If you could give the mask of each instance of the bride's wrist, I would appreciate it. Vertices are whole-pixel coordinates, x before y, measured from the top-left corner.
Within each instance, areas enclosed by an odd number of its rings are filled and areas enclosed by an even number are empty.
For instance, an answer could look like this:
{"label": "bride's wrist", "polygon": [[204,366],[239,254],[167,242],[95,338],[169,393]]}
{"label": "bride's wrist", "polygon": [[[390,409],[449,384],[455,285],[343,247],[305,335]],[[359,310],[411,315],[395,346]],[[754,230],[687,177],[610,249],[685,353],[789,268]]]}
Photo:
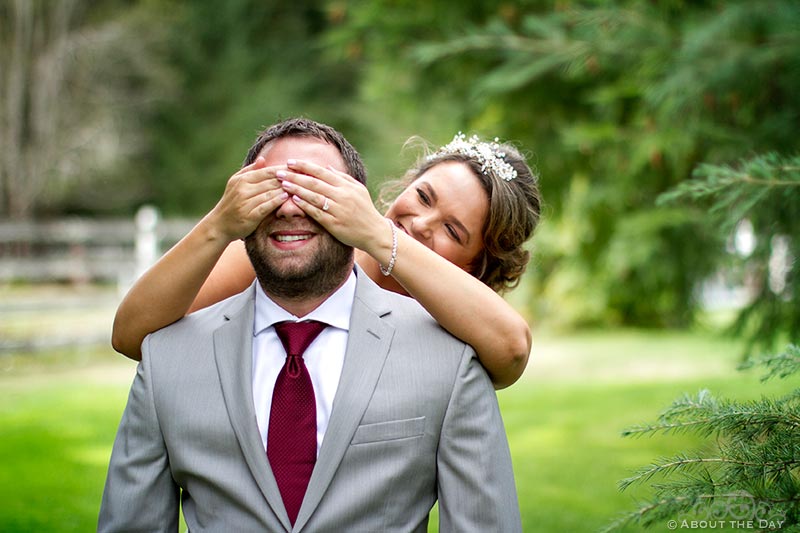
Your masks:
{"label": "bride's wrist", "polygon": [[397,230],[393,221],[388,218],[382,218],[377,235],[374,250],[369,253],[378,263],[381,271],[385,276],[390,276],[395,264],[397,255]]}
{"label": "bride's wrist", "polygon": [[198,224],[198,228],[201,232],[205,241],[216,244],[221,247],[225,247],[238,238],[230,234],[224,230],[224,226],[220,223],[219,218],[215,215],[214,211],[210,211],[206,216],[202,218]]}

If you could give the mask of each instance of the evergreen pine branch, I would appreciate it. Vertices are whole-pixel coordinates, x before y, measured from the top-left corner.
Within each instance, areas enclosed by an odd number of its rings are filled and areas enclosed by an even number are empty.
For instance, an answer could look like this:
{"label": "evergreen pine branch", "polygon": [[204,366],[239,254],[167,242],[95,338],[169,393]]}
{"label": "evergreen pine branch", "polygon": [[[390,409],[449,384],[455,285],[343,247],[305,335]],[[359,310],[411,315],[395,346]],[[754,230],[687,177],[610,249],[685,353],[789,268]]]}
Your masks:
{"label": "evergreen pine branch", "polygon": [[776,194],[783,194],[784,189],[793,190],[800,185],[800,155],[786,158],[773,152],[746,160],[742,160],[737,166],[700,164],[693,173],[695,179],[684,181],[672,190],[661,195],[657,200],[657,205],[663,205],[687,199],[695,202],[708,200],[712,203],[709,209],[710,214],[722,215],[730,224],[735,223],[751,211],[774,200]]}
{"label": "evergreen pine branch", "polygon": [[748,369],[756,367],[766,367],[767,372],[760,380],[765,381],[777,377],[782,379],[792,375],[800,371],[800,346],[793,344],[789,344],[782,353],[758,358],[750,358],[739,366],[740,369]]}
{"label": "evergreen pine branch", "polygon": [[757,434],[765,432],[777,425],[782,424],[796,430],[800,427],[800,417],[795,413],[788,415],[781,413],[762,413],[755,410],[742,410],[699,419],[677,422],[635,426],[624,431],[622,436],[637,436],[656,433],[673,434],[685,432],[690,432],[704,436],[742,431],[748,428],[750,433]]}
{"label": "evergreen pine branch", "polygon": [[788,430],[773,434],[763,439],[742,439],[739,435],[720,444],[720,456],[729,460],[716,473],[715,482],[724,487],[744,489],[757,494],[777,494],[786,493],[785,487],[795,487],[788,493],[796,493],[798,481],[796,471],[800,465],[800,446],[793,439],[794,431]]}
{"label": "evergreen pine branch", "polygon": [[660,460],[636,472],[631,476],[619,482],[619,487],[622,492],[632,485],[648,482],[658,476],[667,476],[679,473],[685,476],[696,475],[703,475],[704,482],[697,483],[697,477],[693,478],[696,482],[689,483],[674,483],[657,485],[661,492],[679,489],[675,492],[685,491],[691,488],[695,488],[699,485],[704,489],[718,487],[731,487],[730,483],[721,482],[715,483],[713,474],[725,467],[732,467],[735,471],[730,479],[742,480],[742,470],[755,469],[765,473],[784,472],[800,465],[800,458],[788,458],[784,460],[773,460],[765,461],[755,457],[750,460],[743,460],[730,457],[690,457],[682,453],[672,458]]}
{"label": "evergreen pine branch", "polygon": [[[667,518],[676,518],[680,513],[689,518],[699,512],[709,514],[730,512],[735,499],[744,499],[750,512],[767,512],[783,516],[793,516],[792,511],[800,501],[800,485],[797,478],[798,462],[800,458],[794,445],[786,447],[776,454],[773,444],[764,443],[760,452],[747,452],[747,446],[743,444],[739,451],[726,446],[721,448],[721,455],[716,457],[690,457],[680,455],[668,460],[663,460],[620,484],[622,491],[636,483],[650,481],[657,476],[664,477],[666,481],[650,485],[655,491],[655,499],[615,521],[607,530],[614,530],[633,522],[647,527]],[[792,440],[784,435],[775,439],[776,443]],[[737,453],[745,449],[744,459],[737,458]],[[712,507],[717,501],[724,506]]]}
{"label": "evergreen pine branch", "polygon": [[800,389],[795,389],[788,393],[780,399],[787,404],[799,402],[800,404]]}
{"label": "evergreen pine branch", "polygon": [[695,399],[687,395],[677,401],[661,415],[656,423],[633,426],[623,431],[622,436],[634,436],[688,432],[706,436],[715,434],[726,435],[739,433],[748,438],[767,434],[781,427],[796,430],[800,428],[800,409],[792,403],[763,398],[759,400],[741,403],[715,400],[705,391],[701,391]]}
{"label": "evergreen pine branch", "polygon": [[689,511],[696,506],[699,501],[702,501],[699,496],[678,496],[666,498],[660,498],[643,505],[636,510],[622,515],[605,528],[601,530],[601,533],[608,533],[619,530],[623,527],[633,524],[640,525],[646,527],[652,526],[680,513]]}

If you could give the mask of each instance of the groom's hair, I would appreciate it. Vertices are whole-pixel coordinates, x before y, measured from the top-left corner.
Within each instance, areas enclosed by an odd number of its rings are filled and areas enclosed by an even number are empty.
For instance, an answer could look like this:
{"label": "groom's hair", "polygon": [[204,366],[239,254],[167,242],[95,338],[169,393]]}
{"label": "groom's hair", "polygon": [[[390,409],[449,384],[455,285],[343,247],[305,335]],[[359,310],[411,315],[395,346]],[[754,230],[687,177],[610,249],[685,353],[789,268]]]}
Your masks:
{"label": "groom's hair", "polygon": [[340,152],[349,174],[361,183],[366,185],[366,171],[362,160],[359,154],[340,132],[329,126],[306,118],[292,118],[269,126],[259,134],[255,142],[249,150],[243,166],[252,164],[267,143],[280,138],[289,137],[311,137],[319,139],[336,147]]}

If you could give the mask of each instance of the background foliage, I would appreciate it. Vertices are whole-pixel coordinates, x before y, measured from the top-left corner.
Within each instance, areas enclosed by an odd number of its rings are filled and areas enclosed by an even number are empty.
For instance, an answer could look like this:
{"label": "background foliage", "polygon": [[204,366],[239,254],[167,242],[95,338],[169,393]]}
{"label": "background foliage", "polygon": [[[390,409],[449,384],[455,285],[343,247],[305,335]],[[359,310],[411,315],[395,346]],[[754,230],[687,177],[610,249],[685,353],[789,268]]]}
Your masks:
{"label": "background foliage", "polygon": [[[336,125],[365,153],[374,193],[385,178],[399,175],[416,154],[400,151],[404,140],[415,133],[439,145],[461,130],[510,139],[524,148],[539,173],[547,206],[545,222],[532,244],[535,254],[528,282],[530,315],[563,326],[609,325],[684,326],[696,319],[698,285],[727,260],[726,239],[698,206],[654,202],[658,195],[691,178],[700,164],[730,164],[742,158],[770,152],[789,157],[798,151],[796,128],[800,118],[800,5],[793,1],[668,1],[472,0],[467,2],[374,0],[227,1],[190,0],[14,0],[0,6],[2,114],[0,176],[0,216],[20,218],[64,213],[132,213],[142,202],[154,203],[168,214],[199,215],[211,207],[259,129],[279,118],[302,114]],[[48,101],[36,93],[47,73],[56,72]],[[772,228],[759,228],[759,246],[770,247]]]}
{"label": "background foliage", "polygon": [[[645,483],[652,487],[654,498],[612,524],[611,531],[630,523],[648,526],[660,524],[669,518],[675,523],[699,517],[735,518],[737,508],[745,511],[738,518],[748,517],[756,530],[800,531],[800,493],[798,424],[800,389],[796,388],[786,395],[745,402],[716,398],[707,389],[695,396],[685,395],[662,413],[657,422],[628,429],[626,435],[690,433],[713,438],[712,442],[701,449],[658,460],[621,483],[622,488]],[[697,170],[697,180],[684,183],[661,198],[666,201],[701,201],[708,205],[710,217],[723,231],[741,220],[752,220],[759,242],[770,242],[769,246],[756,244],[743,265],[760,293],[740,315],[735,328],[753,343],[770,348],[789,333],[795,343],[800,321],[796,304],[798,283],[791,270],[774,264],[790,265],[800,250],[796,214],[800,197],[800,157],[786,159],[770,154],[745,161],[735,167],[704,165]],[[749,357],[744,367],[762,366],[767,369],[765,378],[794,378],[800,368],[800,347],[790,343],[782,352],[765,357]]]}

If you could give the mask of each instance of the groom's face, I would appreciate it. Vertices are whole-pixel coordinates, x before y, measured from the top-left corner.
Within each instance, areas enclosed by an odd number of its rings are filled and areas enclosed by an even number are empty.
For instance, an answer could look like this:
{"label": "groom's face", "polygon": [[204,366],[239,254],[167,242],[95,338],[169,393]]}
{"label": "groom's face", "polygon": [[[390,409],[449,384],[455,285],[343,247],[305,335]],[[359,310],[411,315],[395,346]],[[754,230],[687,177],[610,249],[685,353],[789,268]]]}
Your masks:
{"label": "groom's face", "polygon": [[[353,250],[336,239],[294,203],[290,197],[278,208],[267,216],[244,242],[260,283],[267,293],[278,297],[295,298],[306,296],[320,296],[330,293],[340,285],[352,266]],[[330,166],[347,173],[343,158],[336,147],[320,139],[309,137],[283,137],[267,143],[259,155],[265,158],[267,166],[285,166],[289,158],[306,160],[324,167]]]}

